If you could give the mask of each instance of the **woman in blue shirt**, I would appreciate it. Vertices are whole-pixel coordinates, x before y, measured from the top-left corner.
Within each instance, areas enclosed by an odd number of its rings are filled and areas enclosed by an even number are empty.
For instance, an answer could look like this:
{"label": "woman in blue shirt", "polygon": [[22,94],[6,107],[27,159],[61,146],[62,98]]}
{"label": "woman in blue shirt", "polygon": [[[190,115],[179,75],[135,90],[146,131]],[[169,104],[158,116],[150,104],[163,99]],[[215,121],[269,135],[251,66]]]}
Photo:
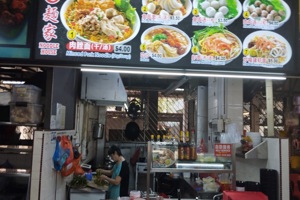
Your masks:
{"label": "woman in blue shirt", "polygon": [[129,196],[128,187],[129,189],[129,167],[127,162],[123,156],[119,147],[118,147],[114,145],[109,148],[108,153],[112,159],[115,163],[115,164],[112,169],[113,170],[108,170],[98,169],[97,171],[99,170],[101,174],[100,179],[109,182],[109,189],[108,191],[109,195],[109,199],[118,199],[118,197],[127,196]]}

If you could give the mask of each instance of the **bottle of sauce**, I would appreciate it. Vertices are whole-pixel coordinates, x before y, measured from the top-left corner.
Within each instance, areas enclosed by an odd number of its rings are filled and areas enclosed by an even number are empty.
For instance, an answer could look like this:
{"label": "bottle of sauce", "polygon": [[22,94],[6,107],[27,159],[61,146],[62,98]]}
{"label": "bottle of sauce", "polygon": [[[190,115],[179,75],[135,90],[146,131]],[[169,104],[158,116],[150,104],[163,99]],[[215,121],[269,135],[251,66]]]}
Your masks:
{"label": "bottle of sauce", "polygon": [[184,160],[188,160],[186,161],[190,160],[190,142],[189,131],[186,131],[184,145],[184,153],[185,157],[184,155]]}
{"label": "bottle of sauce", "polygon": [[183,131],[180,131],[180,136],[178,146],[178,159],[180,160],[184,160],[185,156],[184,158],[185,153],[184,152],[183,137]]}
{"label": "bottle of sauce", "polygon": [[191,139],[190,144],[190,160],[194,160],[192,161],[196,160],[197,156],[196,147],[195,136],[195,132],[193,128],[191,131],[191,136],[190,134]]}

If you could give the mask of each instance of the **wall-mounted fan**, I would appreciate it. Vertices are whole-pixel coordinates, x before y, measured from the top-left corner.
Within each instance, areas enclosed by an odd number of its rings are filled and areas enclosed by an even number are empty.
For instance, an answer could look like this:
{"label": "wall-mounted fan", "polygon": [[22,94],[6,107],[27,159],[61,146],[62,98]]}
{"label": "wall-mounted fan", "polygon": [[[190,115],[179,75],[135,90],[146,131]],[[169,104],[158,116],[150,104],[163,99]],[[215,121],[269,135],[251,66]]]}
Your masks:
{"label": "wall-mounted fan", "polygon": [[132,99],[129,104],[128,111],[126,108],[126,112],[129,117],[133,120],[137,119],[139,115],[142,108],[141,109],[141,105],[136,99]]}

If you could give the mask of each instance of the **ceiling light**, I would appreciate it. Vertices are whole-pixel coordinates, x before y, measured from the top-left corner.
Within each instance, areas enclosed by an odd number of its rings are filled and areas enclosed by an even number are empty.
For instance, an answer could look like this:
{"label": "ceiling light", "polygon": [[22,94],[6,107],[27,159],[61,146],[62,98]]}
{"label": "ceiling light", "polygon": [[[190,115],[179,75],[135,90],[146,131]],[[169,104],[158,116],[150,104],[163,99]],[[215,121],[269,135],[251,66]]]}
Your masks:
{"label": "ceiling light", "polygon": [[236,71],[206,70],[174,69],[162,68],[156,69],[158,68],[144,68],[132,67],[120,66],[116,67],[112,66],[106,66],[86,65],[82,64],[81,67],[81,71],[90,72],[101,72],[122,73],[131,74],[154,75],[165,75],[174,76],[197,77],[212,77],[229,78],[252,79],[261,79],[282,80],[286,80],[286,76],[284,73],[258,72],[242,72]]}
{"label": "ceiling light", "polygon": [[280,80],[286,80],[286,77],[282,76],[268,76],[267,74],[265,75],[254,75],[250,74],[246,75],[240,74],[216,74],[198,73],[187,73],[184,75],[188,76],[201,77],[211,77],[228,78],[232,78],[249,79],[263,79]]}
{"label": "ceiling light", "polygon": [[12,84],[10,85],[19,84],[25,84],[25,81],[13,81],[5,80],[0,82],[3,84]]}
{"label": "ceiling light", "polygon": [[81,68],[81,71],[88,72],[99,72],[116,73],[134,74],[155,75],[160,75],[181,76],[185,74],[181,72],[161,71],[157,71],[135,70],[117,69],[105,69],[97,68],[99,69],[91,68]]}

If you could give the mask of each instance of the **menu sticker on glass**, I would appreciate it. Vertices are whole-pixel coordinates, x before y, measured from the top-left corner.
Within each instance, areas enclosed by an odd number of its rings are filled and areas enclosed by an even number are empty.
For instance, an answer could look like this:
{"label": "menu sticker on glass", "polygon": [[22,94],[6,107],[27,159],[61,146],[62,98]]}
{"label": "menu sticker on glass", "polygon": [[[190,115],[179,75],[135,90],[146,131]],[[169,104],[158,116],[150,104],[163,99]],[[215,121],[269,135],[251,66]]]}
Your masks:
{"label": "menu sticker on glass", "polygon": [[214,155],[217,157],[231,157],[232,153],[232,144],[215,144],[214,147]]}
{"label": "menu sticker on glass", "polygon": [[195,26],[215,26],[221,24],[225,26],[227,26],[234,22],[241,14],[242,12],[242,6],[239,0],[212,0],[214,1],[208,0],[194,0],[193,3],[193,9],[192,14],[193,12],[192,25]]}
{"label": "menu sticker on glass", "polygon": [[142,15],[141,19],[142,23],[152,23],[170,25],[176,25],[190,14],[192,9],[192,4],[190,0],[142,0],[142,6],[141,10],[143,14]]}
{"label": "menu sticker on glass", "polygon": [[289,6],[287,5],[285,1],[271,0],[245,0],[243,4],[243,28],[249,28],[267,30],[274,30],[280,27],[288,21],[291,15],[291,11]]}
{"label": "menu sticker on glass", "polygon": [[269,68],[281,68],[291,59],[292,55],[292,50],[290,45],[287,40],[280,35],[276,33],[269,31],[255,31],[246,37],[243,43],[243,66],[253,66]]}

